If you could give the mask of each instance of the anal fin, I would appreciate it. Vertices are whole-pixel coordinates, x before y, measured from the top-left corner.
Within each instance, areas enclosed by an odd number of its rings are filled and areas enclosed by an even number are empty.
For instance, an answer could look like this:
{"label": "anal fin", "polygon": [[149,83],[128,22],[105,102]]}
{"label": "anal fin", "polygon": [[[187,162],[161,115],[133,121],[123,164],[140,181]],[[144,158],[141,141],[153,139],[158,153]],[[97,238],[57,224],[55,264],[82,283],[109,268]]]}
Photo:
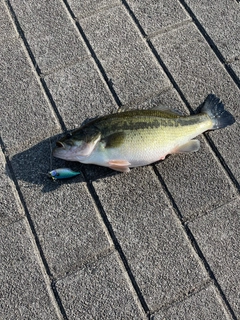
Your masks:
{"label": "anal fin", "polygon": [[200,147],[200,143],[199,140],[195,139],[196,140],[191,140],[183,145],[180,146],[174,149],[172,153],[185,153],[194,152],[198,151]]}
{"label": "anal fin", "polygon": [[129,166],[132,164],[125,160],[110,160],[108,163],[110,168],[117,171],[124,172],[128,172],[130,171]]}

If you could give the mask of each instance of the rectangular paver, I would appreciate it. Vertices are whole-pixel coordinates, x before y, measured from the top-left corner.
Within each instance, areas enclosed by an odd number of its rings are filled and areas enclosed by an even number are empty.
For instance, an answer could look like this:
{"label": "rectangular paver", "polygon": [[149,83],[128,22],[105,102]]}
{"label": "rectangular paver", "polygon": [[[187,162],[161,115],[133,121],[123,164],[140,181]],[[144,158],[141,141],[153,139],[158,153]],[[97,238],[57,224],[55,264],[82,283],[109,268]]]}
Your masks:
{"label": "rectangular paver", "polygon": [[154,315],[154,320],[193,320],[191,319],[198,320],[208,319],[215,320],[230,320],[231,318],[228,314],[213,286],[210,286],[195,294],[190,296],[186,300],[175,303],[168,308]]}
{"label": "rectangular paver", "polygon": [[[210,149],[203,138],[199,137],[201,146],[199,151],[195,153],[171,155],[164,160],[155,164],[165,182],[184,218],[188,219],[225,203],[236,196],[236,192],[230,181],[225,175],[221,165],[217,162]],[[136,104],[142,108],[149,108],[162,104],[179,111],[183,114],[189,114],[175,90],[169,90],[140,104]],[[198,197],[200,193],[202,196]]]}
{"label": "rectangular paver", "polygon": [[150,310],[158,309],[165,304],[174,299],[178,296],[205,281],[207,277],[192,249],[161,188],[161,186],[156,177],[150,168],[145,167],[131,170],[131,174],[119,174],[94,182],[94,186],[116,236],[119,241],[133,274]]}
{"label": "rectangular paver", "polygon": [[1,136],[8,150],[12,154],[30,146],[39,141],[55,133],[59,130],[59,126],[55,117],[47,101],[35,74],[32,70],[29,62],[24,51],[21,46],[21,42],[17,38],[13,39],[10,38],[1,43],[0,61],[1,77],[0,95],[1,99]]}
{"label": "rectangular paver", "polygon": [[171,155],[164,160],[156,164],[156,166],[164,180],[175,202],[180,210],[182,215],[185,219],[189,219],[195,216],[211,210],[228,202],[235,197],[237,193],[231,182],[225,174],[222,167],[217,160],[203,138],[199,137],[200,143],[200,150],[194,153],[181,154]]}
{"label": "rectangular paver", "polygon": [[203,0],[204,1],[192,0],[186,0],[186,2],[204,28],[217,46],[220,51],[225,58],[227,60],[234,57],[239,55],[240,49],[240,13],[239,4],[235,1],[228,0],[222,1],[215,0],[211,1]]}
{"label": "rectangular paver", "polygon": [[114,101],[109,90],[94,66],[93,60],[87,59],[71,66],[69,66],[45,77],[46,82],[59,111],[68,129],[72,129],[80,126],[82,122],[88,118],[92,118],[109,113],[117,109],[116,103]]}
{"label": "rectangular paver", "polygon": [[111,81],[115,90],[123,104],[128,103],[133,100],[138,99],[146,95],[151,95],[159,92],[164,88],[169,87],[169,82],[160,67],[155,60],[150,51],[136,27],[127,14],[123,7],[119,6],[108,10],[104,10],[96,14],[81,21],[81,25],[92,47],[96,53],[106,72],[108,77]]}
{"label": "rectangular paver", "polygon": [[71,61],[81,59],[87,55],[87,52],[75,27],[62,1],[55,0],[47,1],[49,0],[37,1],[37,2],[29,0],[10,0],[11,5],[15,13],[29,45],[36,60],[42,72],[61,66]]}
{"label": "rectangular paver", "polygon": [[0,262],[0,271],[1,299],[0,318],[5,320],[16,319],[26,320],[29,319],[39,320],[46,319],[59,319],[60,311],[54,307],[53,295],[52,293],[50,298],[48,291],[52,289],[47,289],[47,285],[40,268],[37,256],[34,253],[33,245],[31,241],[30,236],[23,220],[22,220],[0,229]]}
{"label": "rectangular paver", "polygon": [[74,14],[77,18],[81,19],[87,16],[89,16],[101,10],[120,4],[120,0],[97,0],[99,1],[85,0],[81,1],[81,2],[77,0],[69,0],[68,2]]}
{"label": "rectangular paver", "polygon": [[0,3],[0,31],[1,29],[0,36],[0,42],[8,38],[15,37],[17,36],[17,32],[15,30],[8,11],[3,2],[2,0]]}
{"label": "rectangular paver", "polygon": [[197,219],[191,223],[189,223],[189,226],[200,247],[200,248],[223,291],[226,297],[230,303],[233,310],[235,312],[236,318],[240,318],[240,282],[239,278],[240,262],[240,253],[239,249],[240,235],[240,202],[239,199],[224,206],[201,218]]}
{"label": "rectangular paver", "polygon": [[18,219],[24,214],[19,198],[14,185],[11,180],[9,176],[10,174],[9,169],[6,164],[4,156],[0,148],[0,226],[3,226],[9,224]]}
{"label": "rectangular paver", "polygon": [[236,152],[239,148],[240,138],[240,128],[239,124],[240,106],[240,93],[237,87],[212,51],[202,36],[195,27],[193,23],[188,25],[166,33],[152,39],[153,44],[185,96],[191,105],[195,110],[209,93],[213,92],[223,100],[227,109],[232,112],[238,122],[227,128],[209,133],[221,154],[237,179],[240,180],[240,158],[236,156]]}
{"label": "rectangular paver", "polygon": [[168,1],[158,1],[152,0],[148,1],[134,0],[127,0],[128,4],[139,22],[145,33],[149,36],[165,29],[171,28],[173,26],[179,24],[184,21],[190,21],[191,19],[187,13],[183,8],[179,2],[179,1],[175,0],[167,2]]}
{"label": "rectangular paver", "polygon": [[230,63],[230,65],[235,73],[238,77],[240,80],[240,55],[236,60]]}
{"label": "rectangular paver", "polygon": [[82,268],[78,270],[75,274],[69,276],[57,282],[56,286],[69,319],[122,319],[130,320],[134,319],[138,320],[142,319],[146,319],[138,301],[121,267],[121,262],[116,254],[112,254],[103,258],[102,258],[95,262],[87,264]]}
{"label": "rectangular paver", "polygon": [[[49,146],[49,139],[11,158],[12,165],[22,193],[24,197],[30,215],[36,230],[43,251],[51,271],[56,276],[61,275],[75,269],[102,252],[108,250],[111,244],[108,239],[88,191],[81,175],[72,180],[68,180],[55,182],[47,178],[46,174],[49,170],[50,151]],[[63,161],[59,160],[53,163],[53,168],[58,168]],[[29,168],[29,163],[36,167],[34,171]],[[64,166],[71,167],[71,164]]]}

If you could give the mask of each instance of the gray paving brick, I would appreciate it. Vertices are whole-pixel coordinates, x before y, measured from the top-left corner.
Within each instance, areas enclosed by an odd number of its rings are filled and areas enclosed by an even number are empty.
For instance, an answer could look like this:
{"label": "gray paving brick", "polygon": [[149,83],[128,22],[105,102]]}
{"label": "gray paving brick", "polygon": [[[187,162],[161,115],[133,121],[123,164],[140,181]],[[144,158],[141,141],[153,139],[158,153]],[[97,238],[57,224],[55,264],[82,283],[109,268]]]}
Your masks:
{"label": "gray paving brick", "polygon": [[235,312],[236,318],[240,318],[240,307],[239,303],[240,297],[240,283],[239,279],[240,261],[239,245],[240,237],[240,221],[239,217],[240,209],[240,202],[239,199],[218,209],[207,215],[196,220],[188,224],[203,253],[206,258],[208,263],[223,291],[226,297],[230,303],[233,310]]}
{"label": "gray paving brick", "polygon": [[139,102],[135,102],[134,104],[129,107],[133,108],[144,109],[148,109],[159,106],[159,105],[163,105],[170,108],[168,109],[170,109],[178,111],[185,115],[189,114],[189,111],[182,101],[177,92],[175,89],[169,88],[169,89],[151,97]]}
{"label": "gray paving brick", "polygon": [[89,41],[101,62],[106,72],[109,79],[111,79],[113,86],[123,104],[128,103],[134,99],[138,99],[146,95],[150,96],[159,92],[169,86],[169,82],[159,66],[156,62],[147,46],[144,42],[140,34],[122,7],[117,7],[100,12],[97,14],[81,21],[81,25]]}
{"label": "gray paving brick", "polygon": [[60,312],[54,309],[52,300],[48,293],[48,289],[39,265],[37,256],[34,255],[34,249],[24,222],[23,220],[22,220],[3,228],[0,228],[0,248],[1,296],[0,318],[5,320],[16,319],[26,320],[29,319],[60,319],[56,314]]}
{"label": "gray paving brick", "polygon": [[92,60],[85,60],[75,65],[67,67],[45,77],[46,82],[64,121],[66,125],[69,129],[80,127],[81,123],[87,118],[91,118],[109,113],[115,109],[117,111],[117,107],[109,91],[95,68]]}
{"label": "gray paving brick", "polygon": [[13,24],[12,24],[7,10],[5,6],[1,0],[0,5],[0,31],[1,29],[0,37],[0,41],[3,41],[8,38],[15,37],[17,36],[17,34],[14,29]]}
{"label": "gray paving brick", "polygon": [[115,234],[121,246],[138,285],[150,309],[155,310],[187,291],[199,285],[206,280],[206,276],[189,244],[183,231],[170,206],[156,177],[150,167],[142,167],[140,168],[132,169],[130,174],[120,174],[93,182],[94,186],[99,196],[101,202],[111,224]]}
{"label": "gray paving brick", "polygon": [[221,165],[217,162],[210,149],[205,143],[204,139],[198,137],[201,143],[201,147],[198,152],[194,153],[171,155],[164,160],[156,164],[157,167],[166,184],[183,216],[187,219],[203,213],[228,202],[236,196],[236,191],[229,180],[224,173]]}
{"label": "gray paving brick", "polygon": [[59,126],[46,100],[34,73],[32,71],[24,52],[18,39],[8,39],[2,44],[0,56],[1,82],[0,90],[1,104],[1,132],[2,138],[8,150],[12,153],[17,152],[32,145],[48,136],[57,132]]}
{"label": "gray paving brick", "polygon": [[240,79],[240,55],[235,61],[230,63],[231,66],[234,72],[235,72],[239,79]]}
{"label": "gray paving brick", "polygon": [[162,29],[168,28],[172,26],[180,23],[184,21],[190,20],[190,17],[177,0],[172,1],[168,2],[164,1],[159,1],[151,0],[146,2],[139,0],[127,0],[128,4],[144,30],[144,32],[148,35],[152,34],[161,30]]}
{"label": "gray paving brick", "polygon": [[140,319],[146,319],[139,306],[140,303],[135,300],[137,300],[126,278],[122,269],[119,264],[121,264],[116,254],[112,254],[91,264],[87,264],[81,269],[74,274],[67,277],[57,282],[56,286],[61,298],[68,317],[70,319]]}
{"label": "gray paving brick", "polygon": [[30,46],[34,56],[42,72],[61,66],[69,62],[69,61],[81,59],[87,55],[87,52],[68,14],[61,1],[55,0],[50,1],[46,0],[39,1],[23,0],[14,1],[10,0],[12,6],[17,18]]}
{"label": "gray paving brick", "polygon": [[206,319],[217,320],[222,319],[222,320],[226,319],[230,319],[230,318],[222,304],[213,286],[211,286],[189,297],[185,301],[178,302],[172,305],[168,309],[162,310],[164,311],[158,313],[154,316],[154,320],[167,320],[165,319],[172,320],[174,319],[179,320],[201,320]]}
{"label": "gray paving brick", "polygon": [[80,2],[77,0],[69,0],[68,2],[71,8],[71,10],[75,13],[73,14],[79,18],[83,18],[87,16],[91,15],[99,11],[100,10],[107,9],[105,8],[111,7],[120,3],[120,1],[118,0],[97,0],[99,1],[85,0]]}
{"label": "gray paving brick", "polygon": [[17,194],[14,186],[10,178],[9,177],[9,171],[6,164],[3,153],[2,152],[0,148],[0,227],[11,223],[16,220],[21,216],[24,214]]}
{"label": "gray paving brick", "polygon": [[189,6],[207,32],[218,47],[218,48],[226,59],[232,58],[239,54],[240,50],[240,15],[239,4],[235,1],[227,0],[223,2],[217,0],[209,1],[205,0],[201,1],[195,0],[186,0],[186,2]]}
{"label": "gray paving brick", "polygon": [[[197,153],[187,154],[172,155],[163,160],[155,164],[158,169],[174,199],[184,218],[189,218],[227,202],[236,195],[235,189],[231,185],[230,181],[225,176],[221,167],[217,162],[211,151],[204,140],[205,139],[200,138],[201,144],[201,148]],[[161,104],[168,106],[185,114],[189,113],[184,106],[175,90],[169,90],[161,94],[148,100],[140,105],[140,107],[152,107]],[[205,195],[200,197],[199,194]]]}
{"label": "gray paving brick", "polygon": [[[100,253],[109,249],[110,244],[99,219],[92,201],[81,175],[71,180],[54,182],[41,174],[49,172],[49,158],[50,160],[49,140],[42,142],[30,149],[18,154],[11,158],[13,168],[29,212],[32,219],[45,256],[51,271],[56,276],[61,275],[74,269],[89,259],[93,258]],[[62,161],[53,162],[53,168],[59,168]],[[29,162],[34,167],[34,171],[29,168]],[[71,167],[71,165],[63,165],[63,167]]]}
{"label": "gray paving brick", "polygon": [[[227,109],[233,113],[239,123],[240,107],[240,93],[239,91],[206,42],[196,29],[193,24],[191,24],[164,34],[152,39],[152,42],[182,91],[194,109],[198,106],[209,93],[213,92],[221,98],[225,104]],[[237,179],[240,179],[240,159],[236,155],[236,151],[239,146],[239,133],[240,125],[236,123],[230,127],[209,133],[219,151]]]}

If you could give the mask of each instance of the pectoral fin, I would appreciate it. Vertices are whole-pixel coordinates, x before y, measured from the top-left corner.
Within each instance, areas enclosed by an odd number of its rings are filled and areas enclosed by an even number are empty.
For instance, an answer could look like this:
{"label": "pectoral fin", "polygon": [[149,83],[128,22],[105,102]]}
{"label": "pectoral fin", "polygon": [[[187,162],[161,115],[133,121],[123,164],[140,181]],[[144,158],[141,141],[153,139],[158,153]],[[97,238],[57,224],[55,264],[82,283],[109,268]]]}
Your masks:
{"label": "pectoral fin", "polygon": [[86,143],[88,142],[83,142],[81,150],[79,151],[78,155],[82,157],[85,156],[83,157],[88,157],[92,152],[95,147],[95,146],[98,141],[96,140],[94,141]]}
{"label": "pectoral fin", "polygon": [[129,166],[131,165],[128,161],[124,160],[110,160],[108,163],[110,168],[117,171],[124,172],[128,172],[130,171]]}
{"label": "pectoral fin", "polygon": [[198,151],[200,147],[200,143],[199,140],[191,140],[185,144],[178,147],[172,152],[170,153],[183,153],[194,152]]}
{"label": "pectoral fin", "polygon": [[104,139],[101,141],[105,143],[105,148],[115,148],[119,146],[123,143],[125,135],[125,133],[123,132],[116,132],[104,138]]}

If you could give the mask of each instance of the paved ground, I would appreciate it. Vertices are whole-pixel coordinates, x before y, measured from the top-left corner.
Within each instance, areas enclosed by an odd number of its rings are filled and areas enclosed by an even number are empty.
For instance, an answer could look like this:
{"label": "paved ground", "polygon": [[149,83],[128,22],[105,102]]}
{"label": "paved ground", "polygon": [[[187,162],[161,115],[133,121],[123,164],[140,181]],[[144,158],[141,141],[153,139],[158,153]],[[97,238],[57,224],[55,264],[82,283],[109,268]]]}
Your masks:
{"label": "paved ground", "polygon": [[[0,61],[1,95],[0,208],[0,319],[155,319],[240,319],[240,206],[239,193],[240,171],[240,89],[240,6],[237,0],[178,0],[167,1],[113,0],[67,0],[0,0]],[[191,114],[211,91],[219,96],[238,121],[231,127],[201,135],[201,151],[192,154],[172,156],[154,165],[134,169],[128,174],[115,173],[107,168],[65,162],[51,157],[51,146],[62,132],[77,127],[87,118],[105,114],[122,106],[144,108],[162,103]],[[82,170],[82,175],[74,179],[55,183],[44,175],[51,169],[63,166]]]}

